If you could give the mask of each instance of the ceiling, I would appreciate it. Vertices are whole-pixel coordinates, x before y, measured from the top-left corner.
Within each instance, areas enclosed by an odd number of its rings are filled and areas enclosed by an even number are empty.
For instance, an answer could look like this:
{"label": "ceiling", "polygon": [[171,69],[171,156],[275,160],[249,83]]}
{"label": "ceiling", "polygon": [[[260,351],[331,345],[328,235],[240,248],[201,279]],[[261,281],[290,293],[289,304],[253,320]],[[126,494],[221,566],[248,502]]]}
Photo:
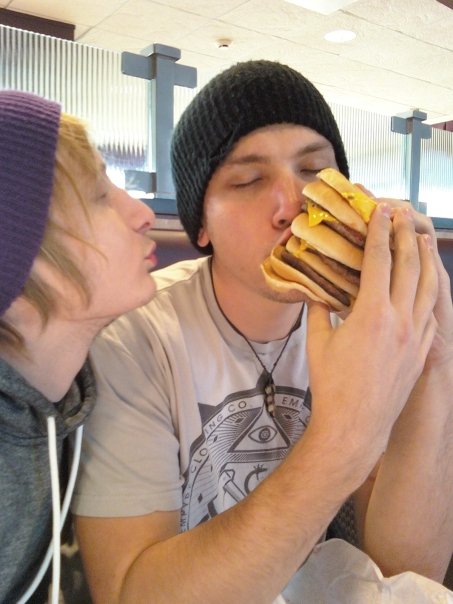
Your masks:
{"label": "ceiling", "polygon": [[[427,113],[430,123],[453,120],[453,10],[435,0],[358,0],[327,16],[280,0],[0,0],[0,7],[75,24],[75,41],[112,50],[137,52],[154,42],[176,47],[183,51],[180,63],[196,67],[200,83],[204,83],[217,72],[240,60],[263,58],[283,61],[299,70],[316,84],[329,102],[352,106],[387,115],[401,113],[416,108]],[[325,41],[324,34],[336,29],[354,30],[358,36],[352,41],[341,44]],[[218,39],[232,40],[227,49],[218,47]]]}

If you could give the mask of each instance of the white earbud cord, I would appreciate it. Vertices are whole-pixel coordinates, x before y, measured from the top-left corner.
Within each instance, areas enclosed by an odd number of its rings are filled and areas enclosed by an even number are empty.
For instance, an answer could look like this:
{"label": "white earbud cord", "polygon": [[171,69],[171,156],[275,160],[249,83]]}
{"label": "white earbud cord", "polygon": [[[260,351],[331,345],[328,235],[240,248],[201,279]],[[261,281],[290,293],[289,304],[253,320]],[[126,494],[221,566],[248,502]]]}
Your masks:
{"label": "white earbud cord", "polygon": [[60,510],[60,492],[55,417],[47,417],[49,459],[52,495],[52,539],[41,566],[29,587],[17,604],[25,604],[33,594],[40,583],[48,567],[53,554],[52,575],[52,591],[51,604],[58,604],[59,598],[60,574],[60,561],[61,546],[60,533],[66,519],[75,484],[80,458],[83,429],[83,425],[76,430],[73,456],[70,474],[63,504]]}

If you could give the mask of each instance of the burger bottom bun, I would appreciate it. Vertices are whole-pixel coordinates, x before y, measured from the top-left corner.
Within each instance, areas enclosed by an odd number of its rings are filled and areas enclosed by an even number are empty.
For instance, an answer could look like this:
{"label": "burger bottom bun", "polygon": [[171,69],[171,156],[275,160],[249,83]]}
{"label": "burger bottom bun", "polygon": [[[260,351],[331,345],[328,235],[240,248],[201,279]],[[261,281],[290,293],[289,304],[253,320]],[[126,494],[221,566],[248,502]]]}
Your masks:
{"label": "burger bottom bun", "polygon": [[283,246],[276,246],[272,251],[269,257],[262,263],[261,268],[265,277],[266,281],[271,288],[277,291],[286,292],[293,290],[297,290],[303,293],[312,300],[326,304],[335,312],[349,311],[350,309],[328,293],[317,284],[305,275],[296,269],[288,265],[281,260],[281,254],[283,250]]}
{"label": "burger bottom bun", "polygon": [[261,269],[264,275],[267,284],[275,291],[285,293],[291,291],[297,291],[302,293],[306,297],[321,302],[325,301],[319,298],[309,289],[299,282],[289,281],[281,277],[274,271],[269,257],[261,265]]}

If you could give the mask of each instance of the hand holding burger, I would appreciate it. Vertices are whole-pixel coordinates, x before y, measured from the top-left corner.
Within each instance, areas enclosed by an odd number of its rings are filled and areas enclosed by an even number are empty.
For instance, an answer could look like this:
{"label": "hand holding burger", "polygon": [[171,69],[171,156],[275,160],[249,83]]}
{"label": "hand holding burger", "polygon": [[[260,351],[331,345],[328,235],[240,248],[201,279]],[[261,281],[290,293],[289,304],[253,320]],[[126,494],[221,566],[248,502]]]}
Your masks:
{"label": "hand holding burger", "polygon": [[377,203],[339,172],[329,167],[317,173],[317,180],[306,185],[303,190],[304,200],[300,214],[294,219],[291,225],[292,235],[285,245],[276,246],[261,267],[269,286],[278,291],[299,290],[315,301],[325,302],[334,312],[350,311],[358,294],[364,247],[367,233],[367,225]]}

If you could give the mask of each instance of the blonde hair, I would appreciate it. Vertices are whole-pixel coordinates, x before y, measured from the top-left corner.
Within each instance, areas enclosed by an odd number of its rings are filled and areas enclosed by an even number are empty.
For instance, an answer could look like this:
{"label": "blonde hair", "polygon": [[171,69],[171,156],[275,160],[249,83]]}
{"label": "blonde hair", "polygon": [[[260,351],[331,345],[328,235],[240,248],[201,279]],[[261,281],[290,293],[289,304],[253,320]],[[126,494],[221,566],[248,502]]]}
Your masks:
{"label": "blonde hair", "polygon": [[[61,235],[65,234],[87,244],[92,245],[81,237],[76,228],[58,225],[53,217],[56,213],[63,218],[66,225],[71,225],[70,215],[75,196],[89,224],[90,220],[87,201],[87,193],[94,192],[101,167],[98,155],[89,138],[83,121],[62,112],[59,128],[55,160],[53,188],[50,202],[49,215],[42,242],[37,256],[75,285],[84,300],[89,304],[90,292],[86,279],[76,262],[62,242]],[[35,307],[39,313],[44,328],[57,305],[57,297],[54,291],[32,271],[28,278],[20,295]],[[4,319],[0,317],[0,345],[4,344],[17,350],[23,349],[23,337]],[[73,175],[74,172],[83,178],[76,180]]]}

